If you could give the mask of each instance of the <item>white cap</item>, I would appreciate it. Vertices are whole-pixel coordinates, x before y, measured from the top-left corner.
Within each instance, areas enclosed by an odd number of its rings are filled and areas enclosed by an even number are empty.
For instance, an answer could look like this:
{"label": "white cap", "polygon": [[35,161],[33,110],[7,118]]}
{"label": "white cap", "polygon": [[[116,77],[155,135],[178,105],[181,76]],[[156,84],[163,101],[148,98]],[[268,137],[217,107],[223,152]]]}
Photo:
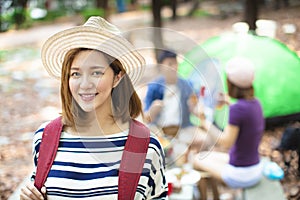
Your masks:
{"label": "white cap", "polygon": [[252,86],[254,79],[254,72],[255,72],[253,63],[249,60],[245,58],[239,57],[234,57],[228,61],[226,65],[225,70],[228,80],[234,84],[235,85],[241,88],[248,88]]}

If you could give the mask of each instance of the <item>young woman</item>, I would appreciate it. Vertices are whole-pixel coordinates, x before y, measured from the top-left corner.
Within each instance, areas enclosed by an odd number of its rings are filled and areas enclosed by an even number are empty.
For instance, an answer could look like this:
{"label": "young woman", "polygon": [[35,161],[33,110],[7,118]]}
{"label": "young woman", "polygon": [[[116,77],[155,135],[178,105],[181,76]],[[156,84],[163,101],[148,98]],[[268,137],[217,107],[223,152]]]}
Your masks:
{"label": "young woman", "polygon": [[[30,183],[21,189],[20,199],[118,199],[118,186],[120,164],[125,144],[128,138],[129,126],[131,120],[143,113],[140,99],[134,89],[133,85],[141,75],[145,61],[129,42],[121,36],[117,28],[100,17],[91,17],[84,25],[72,28],[58,33],[48,39],[42,48],[42,59],[45,67],[51,76],[61,79],[62,120],[63,128],[56,156],[41,193]],[[164,176],[165,164],[162,147],[154,136],[150,134],[150,140],[145,161],[135,194],[135,199],[165,199],[167,195],[167,184]],[[35,166],[37,165],[41,140],[44,128],[48,123],[44,123],[35,133],[33,141],[33,153]],[[33,181],[36,175],[34,170],[32,177]]]}
{"label": "young woman", "polygon": [[229,187],[236,188],[248,187],[258,183],[262,176],[262,163],[261,165],[258,149],[264,129],[264,120],[261,106],[258,100],[254,96],[253,79],[254,81],[254,66],[250,61],[244,58],[232,58],[227,64],[225,69],[227,77],[228,93],[230,97],[237,99],[237,102],[231,105],[229,109],[229,121],[223,132],[212,125],[206,124],[205,128],[210,136],[214,138],[218,145],[227,149],[230,149],[228,153],[212,151],[213,152],[204,152],[196,157],[194,161],[194,165],[195,169],[207,171],[211,173],[216,178],[226,183]]}

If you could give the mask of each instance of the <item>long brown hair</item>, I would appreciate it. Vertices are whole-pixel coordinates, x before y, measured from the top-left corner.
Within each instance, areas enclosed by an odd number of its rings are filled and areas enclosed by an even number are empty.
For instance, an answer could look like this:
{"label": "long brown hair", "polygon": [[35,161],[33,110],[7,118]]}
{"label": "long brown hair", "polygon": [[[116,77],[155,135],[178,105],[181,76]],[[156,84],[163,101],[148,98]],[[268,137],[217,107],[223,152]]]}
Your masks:
{"label": "long brown hair", "polygon": [[[123,75],[119,83],[116,87],[112,89],[111,95],[112,95],[113,117],[116,119],[121,119],[123,123],[127,121],[131,118],[135,118],[142,114],[142,106],[141,101],[135,90],[129,77],[119,60],[105,53],[101,52],[107,60],[111,69],[114,71],[114,75],[119,75],[117,74],[122,73]],[[73,60],[77,56],[79,52],[93,49],[81,48],[77,48],[71,50],[65,55],[63,65],[62,63],[61,90],[62,112],[63,122],[65,126],[75,127],[75,122],[87,120],[89,114],[82,110],[81,108],[73,98],[70,89],[69,85],[70,71]]]}

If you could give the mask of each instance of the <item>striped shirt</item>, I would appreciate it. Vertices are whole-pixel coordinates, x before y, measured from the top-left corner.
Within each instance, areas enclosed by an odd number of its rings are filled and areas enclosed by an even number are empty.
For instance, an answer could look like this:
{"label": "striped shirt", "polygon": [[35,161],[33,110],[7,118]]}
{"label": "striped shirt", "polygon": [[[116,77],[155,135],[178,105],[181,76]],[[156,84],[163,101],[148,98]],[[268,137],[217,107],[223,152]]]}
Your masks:
{"label": "striped shirt", "polygon": [[[54,199],[83,199],[87,200],[98,199],[103,199],[112,200],[118,198],[118,172],[120,165],[121,158],[128,135],[128,130],[123,132],[105,136],[78,136],[70,134],[66,132],[62,132],[56,157],[45,183],[47,190],[47,197],[49,200]],[[137,188],[135,196],[135,200],[146,199],[167,199],[167,183],[164,175],[165,171],[165,163],[163,150],[159,142],[155,136],[151,134],[149,147],[143,169]],[[33,154],[35,167],[37,164],[40,145],[43,131],[46,124],[43,124],[35,133],[33,141]],[[35,178],[35,170],[32,177]]]}

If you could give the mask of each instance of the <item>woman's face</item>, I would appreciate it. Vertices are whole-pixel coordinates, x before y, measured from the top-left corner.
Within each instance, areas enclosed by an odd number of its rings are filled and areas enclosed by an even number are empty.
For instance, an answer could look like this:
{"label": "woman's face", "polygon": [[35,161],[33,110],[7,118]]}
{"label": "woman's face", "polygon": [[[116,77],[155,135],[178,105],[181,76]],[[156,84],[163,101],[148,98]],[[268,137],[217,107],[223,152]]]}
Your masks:
{"label": "woman's face", "polygon": [[78,53],[74,59],[71,66],[70,72],[69,85],[72,96],[82,109],[86,112],[90,112],[99,109],[111,109],[111,92],[113,87],[117,85],[119,77],[119,75],[115,76],[113,70],[109,67],[109,63],[102,53],[98,51],[89,50],[85,50]]}

